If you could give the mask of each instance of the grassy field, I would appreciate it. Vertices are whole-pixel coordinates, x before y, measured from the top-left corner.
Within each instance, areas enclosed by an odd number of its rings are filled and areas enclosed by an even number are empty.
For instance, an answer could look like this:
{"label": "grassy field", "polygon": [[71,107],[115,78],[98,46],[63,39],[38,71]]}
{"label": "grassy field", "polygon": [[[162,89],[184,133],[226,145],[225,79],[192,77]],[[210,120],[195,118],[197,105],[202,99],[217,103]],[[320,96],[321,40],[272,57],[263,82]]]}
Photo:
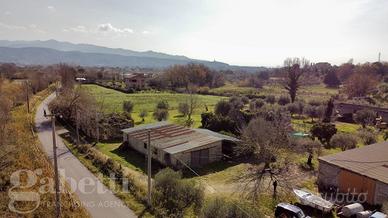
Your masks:
{"label": "grassy field", "polygon": [[[332,95],[334,95],[338,94],[339,89],[332,88],[328,88],[323,84],[318,84],[320,85],[304,86],[302,85],[300,89],[298,91],[297,98],[305,100],[317,99],[321,100],[325,100],[329,99]],[[277,96],[284,95],[288,95],[287,91],[283,88],[283,86],[279,84],[274,84],[276,85],[267,85],[262,88],[259,92],[259,94],[266,95],[273,95]]]}
{"label": "grassy field", "polygon": [[[115,112],[123,112],[122,106],[123,102],[127,100],[131,101],[134,105],[132,116],[136,124],[142,124],[139,114],[142,110],[146,110],[148,113],[144,123],[151,123],[156,121],[151,117],[157,103],[162,100],[167,101],[170,107],[169,112],[169,121],[176,123],[184,123],[185,119],[178,111],[178,105],[185,102],[188,96],[187,94],[183,94],[164,92],[150,92],[127,94],[95,85],[84,85],[83,88],[89,91],[96,98],[99,103],[103,104],[104,111],[108,113]],[[211,111],[212,111],[216,103],[225,97],[205,95],[196,95],[198,107],[192,117],[194,121],[194,127],[200,126],[201,119],[200,114],[206,111],[206,106]]]}
{"label": "grassy field", "polygon": [[231,83],[226,83],[225,85],[221,87],[215,88],[210,89],[209,92],[216,95],[230,95],[228,96],[237,95],[254,94],[258,92],[258,89],[251,87],[241,87]]}
{"label": "grassy field", "polygon": [[[245,95],[249,94],[262,95],[276,95],[274,96],[288,95],[287,91],[284,88],[281,84],[277,84],[265,85],[260,89],[249,87],[239,87],[237,84],[227,83],[223,86],[218,88],[210,89],[210,92],[217,95]],[[331,88],[327,88],[323,83],[318,85],[302,86],[298,92],[298,97],[301,99],[307,100],[319,98],[320,100],[324,100],[328,99],[333,95],[338,94],[339,89]]]}

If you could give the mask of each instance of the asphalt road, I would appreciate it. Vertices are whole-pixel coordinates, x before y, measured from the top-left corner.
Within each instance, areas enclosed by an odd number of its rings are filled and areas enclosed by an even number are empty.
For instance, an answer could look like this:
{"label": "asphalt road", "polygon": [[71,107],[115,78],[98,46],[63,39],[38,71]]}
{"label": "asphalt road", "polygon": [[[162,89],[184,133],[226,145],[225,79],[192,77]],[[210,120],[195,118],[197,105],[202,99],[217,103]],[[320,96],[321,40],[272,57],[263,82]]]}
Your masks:
{"label": "asphalt road", "polygon": [[[103,217],[112,217],[116,218],[127,217],[136,217],[133,211],[124,205],[122,201],[115,196],[110,190],[99,181],[97,177],[88,170],[69,150],[58,135],[58,131],[64,131],[59,129],[56,133],[57,146],[58,166],[62,174],[61,181],[65,178],[66,182],[70,185],[72,190],[78,197],[91,216],[96,218]],[[51,119],[44,117],[44,108],[48,113],[47,106],[48,103],[55,98],[55,93],[46,98],[38,108],[35,118],[35,125],[37,130],[37,134],[42,145],[50,160],[53,160]]]}

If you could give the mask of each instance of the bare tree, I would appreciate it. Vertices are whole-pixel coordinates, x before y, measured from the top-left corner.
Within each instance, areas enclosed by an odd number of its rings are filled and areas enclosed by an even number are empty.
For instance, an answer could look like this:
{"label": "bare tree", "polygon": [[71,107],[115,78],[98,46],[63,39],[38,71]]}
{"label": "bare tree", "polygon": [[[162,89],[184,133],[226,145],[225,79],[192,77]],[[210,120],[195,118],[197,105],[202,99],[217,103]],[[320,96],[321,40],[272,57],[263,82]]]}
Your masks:
{"label": "bare tree", "polygon": [[286,83],[284,87],[289,93],[291,100],[292,104],[294,102],[296,98],[297,92],[300,86],[300,79],[303,74],[308,68],[310,66],[310,62],[306,59],[302,58],[287,58],[284,62],[284,68],[286,72]]}
{"label": "bare tree", "polygon": [[276,191],[277,182],[281,182],[282,178],[281,175],[287,172],[289,163],[288,156],[283,153],[290,149],[289,148],[290,143],[289,139],[287,115],[285,115],[280,112],[275,112],[271,115],[266,117],[265,119],[260,117],[251,121],[243,131],[242,136],[242,143],[238,146],[237,153],[246,155],[250,153],[253,159],[252,161],[252,165],[248,170],[236,178],[242,185],[243,191],[249,195],[255,201],[263,190],[263,189],[267,189],[266,184],[271,187],[271,182],[274,186],[274,195]]}
{"label": "bare tree", "polygon": [[192,116],[195,111],[198,107],[198,96],[196,96],[195,91],[195,87],[191,86],[188,90],[189,90],[189,95],[187,101],[188,108],[187,113],[187,119],[186,124],[187,126],[191,126],[193,123]]}
{"label": "bare tree", "polygon": [[76,74],[77,73],[75,69],[72,67],[68,65],[64,64],[60,64],[58,67],[58,72],[61,78],[61,84],[64,89],[71,89],[74,87]]}

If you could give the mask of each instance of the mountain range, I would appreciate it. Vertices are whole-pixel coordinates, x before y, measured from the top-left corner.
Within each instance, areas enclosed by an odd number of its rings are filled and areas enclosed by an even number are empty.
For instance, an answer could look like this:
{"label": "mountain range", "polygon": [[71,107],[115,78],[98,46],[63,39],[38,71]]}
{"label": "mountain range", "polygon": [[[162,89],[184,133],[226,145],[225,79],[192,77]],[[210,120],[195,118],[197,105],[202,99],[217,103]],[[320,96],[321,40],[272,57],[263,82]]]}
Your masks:
{"label": "mountain range", "polygon": [[40,41],[18,41],[0,40],[0,62],[11,62],[23,65],[46,65],[64,63],[86,66],[99,66],[122,67],[158,68],[160,69],[168,67],[175,64],[200,63],[217,70],[240,70],[250,72],[261,71],[263,67],[254,67],[234,66],[223,62],[211,61],[192,59],[185,56],[173,55],[151,51],[146,51],[142,52],[118,48],[111,48],[89,44],[77,44],[66,42],[62,42],[54,40]]}

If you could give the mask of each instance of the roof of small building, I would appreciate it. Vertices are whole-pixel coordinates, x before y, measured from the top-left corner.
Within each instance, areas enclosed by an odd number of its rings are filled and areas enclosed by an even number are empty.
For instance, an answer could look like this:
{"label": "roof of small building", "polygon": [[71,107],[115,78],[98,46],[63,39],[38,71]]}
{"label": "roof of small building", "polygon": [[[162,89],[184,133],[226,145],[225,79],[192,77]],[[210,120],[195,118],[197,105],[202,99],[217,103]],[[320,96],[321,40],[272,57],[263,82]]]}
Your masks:
{"label": "roof of small building", "polygon": [[136,139],[146,143],[148,139],[148,131],[150,131],[151,137],[151,144],[155,147],[162,149],[166,152],[173,154],[185,151],[204,146],[217,142],[225,140],[232,141],[238,141],[238,139],[228,136],[217,133],[209,130],[189,128],[174,124],[165,121],[144,125],[141,125],[133,128],[123,129],[122,132],[127,133],[129,137],[132,137]]}
{"label": "roof of small building", "polygon": [[388,184],[388,142],[383,142],[374,144],[341,152],[336,154],[324,156],[319,158],[319,160],[359,174],[382,182]]}
{"label": "roof of small building", "polygon": [[130,79],[138,77],[143,77],[141,78],[145,77],[144,74],[136,73],[132,73],[134,74],[124,74],[123,78],[124,77],[126,79]]}
{"label": "roof of small building", "polygon": [[345,107],[353,109],[367,109],[376,111],[381,112],[388,112],[388,108],[383,107],[379,107],[370,105],[366,105],[350,103],[346,102],[335,102],[335,106],[338,108],[339,107]]}

